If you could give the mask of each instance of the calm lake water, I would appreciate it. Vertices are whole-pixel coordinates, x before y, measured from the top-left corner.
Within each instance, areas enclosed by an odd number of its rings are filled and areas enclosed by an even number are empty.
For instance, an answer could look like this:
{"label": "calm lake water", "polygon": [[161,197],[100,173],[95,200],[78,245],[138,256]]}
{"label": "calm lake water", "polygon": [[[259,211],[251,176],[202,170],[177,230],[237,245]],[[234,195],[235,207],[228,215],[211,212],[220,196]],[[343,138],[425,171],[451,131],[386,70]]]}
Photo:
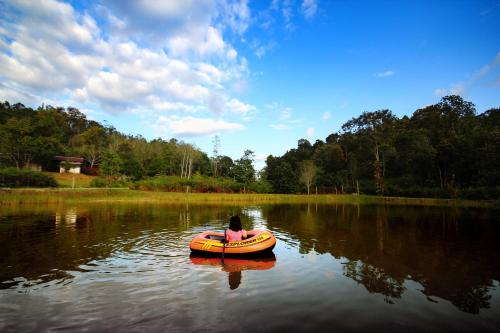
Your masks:
{"label": "calm lake water", "polygon": [[[497,210],[474,209],[338,205],[273,205],[234,207],[228,206],[107,205],[102,204],[60,207],[0,207],[0,332],[64,330],[71,331],[163,331],[174,332],[197,331],[290,331],[383,329],[413,331],[435,330],[500,331],[500,223]],[[191,257],[188,245],[193,235],[206,230],[222,230],[231,214],[240,214],[246,229],[265,228],[274,232],[278,242],[271,256],[250,260],[225,260]]]}

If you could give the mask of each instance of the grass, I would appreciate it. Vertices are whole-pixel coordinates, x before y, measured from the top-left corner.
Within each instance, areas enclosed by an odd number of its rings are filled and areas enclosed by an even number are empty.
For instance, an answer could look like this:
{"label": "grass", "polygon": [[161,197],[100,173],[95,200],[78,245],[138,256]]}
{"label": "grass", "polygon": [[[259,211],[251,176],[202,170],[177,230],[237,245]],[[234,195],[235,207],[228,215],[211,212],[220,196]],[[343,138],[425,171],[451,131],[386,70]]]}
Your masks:
{"label": "grass", "polygon": [[358,195],[295,195],[273,194],[234,194],[212,193],[185,193],[163,192],[151,192],[126,189],[83,189],[60,188],[56,189],[6,189],[0,190],[0,205],[39,204],[84,203],[97,203],[101,202],[110,203],[116,202],[145,203],[155,203],[180,204],[180,203],[229,205],[248,204],[308,203],[329,204],[339,203],[352,204],[377,204],[400,205],[437,206],[482,207],[499,207],[499,201],[480,201],[464,200],[417,198],[383,197]]}
{"label": "grass", "polygon": [[42,172],[44,174],[54,177],[60,187],[67,188],[72,188],[73,180],[73,176],[75,180],[75,188],[83,188],[90,187],[90,183],[95,177],[82,174],[61,173],[51,172]]}

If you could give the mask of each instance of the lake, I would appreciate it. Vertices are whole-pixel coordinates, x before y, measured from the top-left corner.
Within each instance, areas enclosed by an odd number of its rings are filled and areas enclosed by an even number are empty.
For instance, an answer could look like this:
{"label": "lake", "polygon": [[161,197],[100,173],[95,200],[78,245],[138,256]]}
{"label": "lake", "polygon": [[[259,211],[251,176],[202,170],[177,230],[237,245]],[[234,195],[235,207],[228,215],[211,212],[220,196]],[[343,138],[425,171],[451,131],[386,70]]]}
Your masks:
{"label": "lake", "polygon": [[[175,332],[198,331],[248,331],[377,330],[420,331],[427,330],[500,331],[500,223],[497,209],[488,209],[358,205],[298,205],[230,206],[103,204],[69,206],[20,206],[0,207],[0,332],[17,332],[59,330],[66,331],[162,331]],[[188,243],[195,234],[208,230],[222,230],[234,213],[240,215],[245,229],[264,228],[273,232],[278,243],[270,256],[247,259],[220,259],[191,256]]]}

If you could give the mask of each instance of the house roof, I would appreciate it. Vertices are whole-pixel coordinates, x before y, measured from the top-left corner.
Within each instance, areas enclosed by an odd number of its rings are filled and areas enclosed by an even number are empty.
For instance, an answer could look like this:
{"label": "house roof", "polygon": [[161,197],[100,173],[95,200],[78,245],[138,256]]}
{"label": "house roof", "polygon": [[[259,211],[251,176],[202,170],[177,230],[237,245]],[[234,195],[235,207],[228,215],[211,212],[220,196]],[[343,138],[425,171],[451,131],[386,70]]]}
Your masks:
{"label": "house roof", "polygon": [[80,157],[76,157],[58,156],[54,156],[53,160],[60,161],[64,161],[78,163],[82,163],[84,162],[84,158]]}

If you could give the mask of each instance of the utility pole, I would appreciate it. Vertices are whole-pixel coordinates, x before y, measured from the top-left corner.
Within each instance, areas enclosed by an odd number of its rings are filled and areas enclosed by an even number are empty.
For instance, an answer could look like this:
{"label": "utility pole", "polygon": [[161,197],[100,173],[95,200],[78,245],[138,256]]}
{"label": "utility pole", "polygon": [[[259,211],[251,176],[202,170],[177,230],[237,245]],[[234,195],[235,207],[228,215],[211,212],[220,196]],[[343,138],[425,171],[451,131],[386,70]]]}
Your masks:
{"label": "utility pole", "polygon": [[218,162],[220,146],[220,139],[218,135],[215,135],[213,141],[212,140],[213,146],[213,152],[212,161],[213,173],[214,177],[217,177]]}

